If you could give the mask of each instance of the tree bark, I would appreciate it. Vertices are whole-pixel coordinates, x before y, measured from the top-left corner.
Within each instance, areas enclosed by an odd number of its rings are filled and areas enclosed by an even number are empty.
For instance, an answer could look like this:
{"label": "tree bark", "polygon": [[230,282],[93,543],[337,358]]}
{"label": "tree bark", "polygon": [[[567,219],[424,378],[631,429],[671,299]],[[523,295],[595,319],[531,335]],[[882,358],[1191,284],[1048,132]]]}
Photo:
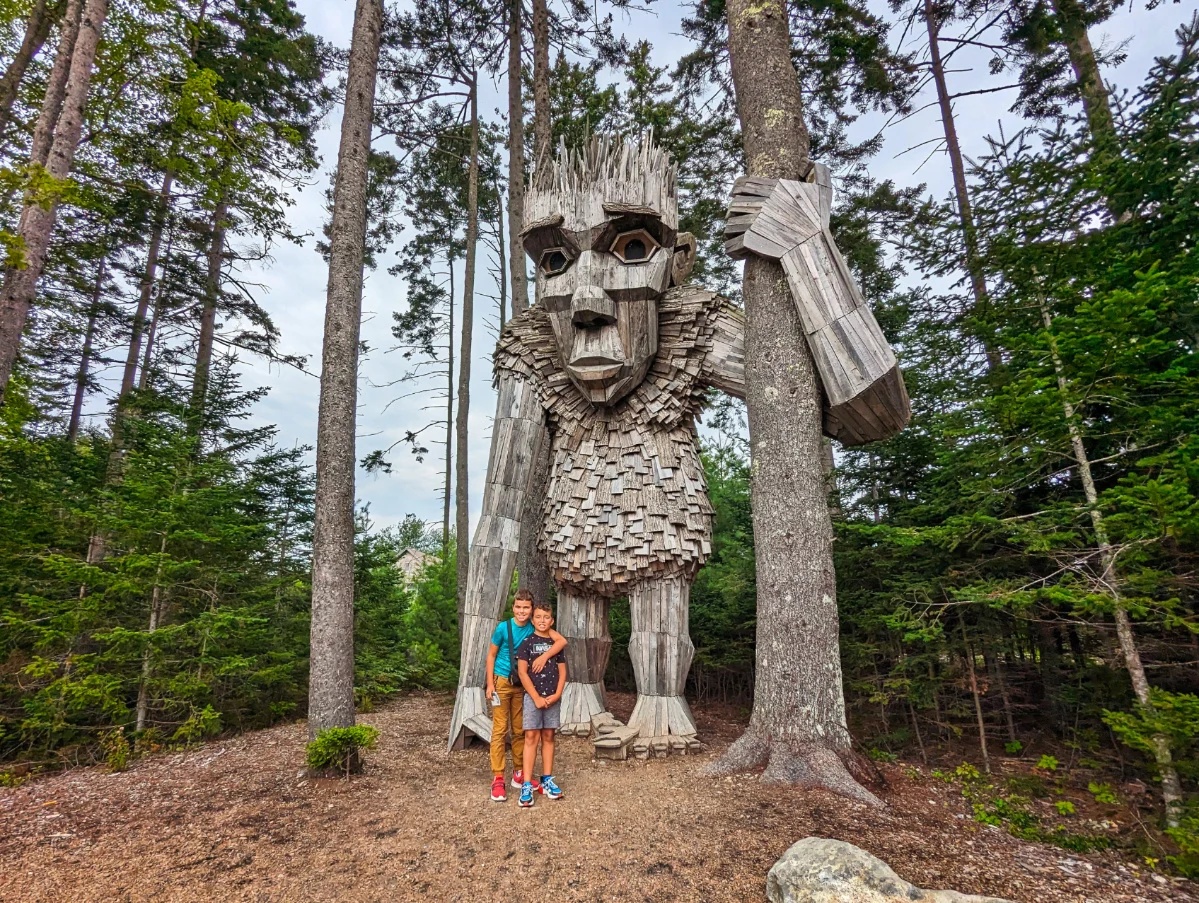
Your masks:
{"label": "tree bark", "polygon": [[30,163],[46,166],[66,94],[72,66],[72,62],[84,8],[84,0],[69,0],[62,22],[55,60],[52,66],[38,119],[35,124],[30,154]]}
{"label": "tree bark", "polygon": [[156,205],[154,220],[147,252],[147,258],[140,289],[139,299],[132,325],[132,331],[117,404],[118,416],[122,402],[134,387],[149,307],[152,298],[162,238],[169,206],[174,174],[169,168],[164,174]]}
{"label": "tree bark", "polygon": [[[1048,306],[1042,298],[1041,305],[1042,321],[1049,339],[1051,354],[1062,402],[1064,416],[1078,468],[1089,515],[1098,546],[1102,571],[1099,580],[1101,590],[1112,598],[1118,640],[1138,705],[1147,712],[1152,710],[1152,702],[1146,673],[1136,644],[1134,631],[1120,592],[1115,551],[1110,542],[1100,508],[1088,454],[1084,445],[1075,410],[1070,398],[1069,384],[1052,330],[1053,322]],[[1162,777],[1162,790],[1167,826],[1174,828],[1179,826],[1183,800],[1182,789],[1166,736],[1158,734],[1151,738],[1155,760]]]}
{"label": "tree bark", "polygon": [[551,154],[551,119],[549,79],[549,18],[547,0],[532,0],[532,22],[534,71],[533,75],[534,91],[534,166],[540,165],[541,159]]}
{"label": "tree bark", "polygon": [[[27,196],[17,232],[24,249],[23,267],[9,267],[5,272],[3,290],[0,294],[0,400],[4,394],[16,360],[22,334],[43,268],[57,213],[58,196],[56,190],[48,197]],[[65,180],[69,175],[81,136],[94,59],[107,11],[107,0],[87,0],[70,60],[62,108],[53,127],[53,138],[46,156],[46,170],[55,180]],[[47,97],[44,113],[52,98]]]}
{"label": "tree bark", "polygon": [[[145,729],[148,712],[148,686],[152,670],[152,659],[150,647],[148,643],[144,651],[136,705],[136,730],[140,732]],[[162,588],[161,581],[163,569],[161,558],[165,553],[167,542],[167,536],[164,532],[160,546],[160,560],[157,567],[152,592],[148,631],[151,635],[156,632],[160,624],[162,609]]]}
{"label": "tree bark", "polygon": [[471,73],[470,104],[470,143],[468,177],[467,219],[457,408],[455,433],[457,457],[455,468],[457,605],[460,619],[465,607],[469,570],[469,479],[468,428],[473,329],[473,302],[479,226],[478,193],[479,159],[478,81],[476,71]]}
{"label": "tree bark", "polygon": [[525,189],[524,182],[524,116],[522,76],[522,24],[523,0],[510,0],[509,7],[508,105],[509,125],[509,195],[508,216],[512,309],[514,316],[528,308],[529,302],[527,271],[521,238]]}
{"label": "tree bark", "polygon": [[357,0],[351,45],[334,196],[318,422],[313,561],[310,676],[308,726],[310,739],[324,729],[354,725],[354,507],[357,380],[367,208],[368,166],[383,14],[383,0]]}
{"label": "tree bark", "polygon": [[967,667],[968,678],[973,700],[979,737],[980,748],[984,766],[984,770],[987,774],[991,773],[990,760],[988,750],[985,724],[975,666],[974,652],[967,637],[964,619],[959,608],[959,623],[963,641],[963,654]]}
{"label": "tree bark", "polygon": [[1113,149],[1117,143],[1117,138],[1108,89],[1102,78],[1094,51],[1090,42],[1082,9],[1076,0],[1052,0],[1065,49],[1069,58],[1092,138],[1097,145]]}
{"label": "tree bark", "polygon": [[443,513],[443,531],[442,544],[443,562],[448,552],[451,533],[450,528],[450,513],[452,504],[453,444],[454,419],[453,415],[454,397],[454,313],[455,309],[454,292],[453,257],[447,253],[447,262],[450,284],[447,347],[447,385],[445,459]]}
{"label": "tree bark", "polygon": [[[965,262],[975,303],[975,313],[984,317],[989,308],[989,297],[978,249],[977,235],[964,168],[963,156],[956,130],[955,119],[939,46],[939,23],[935,6],[932,0],[924,0],[924,13],[928,34],[931,64],[951,168],[960,224],[965,248]],[[989,368],[993,370],[1001,364],[1001,357],[992,336],[984,335],[979,337],[983,343]]]}
{"label": "tree bark", "polygon": [[86,332],[76,379],[76,385],[67,434],[67,443],[74,443],[78,436],[81,420],[82,408],[86,393],[96,323],[106,268],[106,258],[101,257],[97,269],[97,275],[88,312]]}
{"label": "tree bark", "polygon": [[[797,782],[881,805],[849,772],[857,767],[846,722],[840,659],[831,523],[822,460],[822,398],[813,360],[781,265],[753,256],[745,263],[743,293],[746,315],[746,390],[752,462],[752,498],[758,593],[754,703],[749,727],[711,769],[715,774],[746,770],[765,763],[763,780]],[[804,123],[797,75],[793,67],[785,5],[779,0],[732,0],[728,5],[730,67],[750,176],[802,180],[810,169],[808,132]]]}
{"label": "tree bark", "polygon": [[29,65],[40,50],[47,38],[55,17],[55,11],[48,8],[48,0],[36,0],[27,23],[23,41],[0,81],[0,136],[7,132],[12,116],[12,109],[19,92],[20,85]]}
{"label": "tree bark", "polygon": [[228,203],[226,197],[222,197],[215,208],[212,219],[210,241],[207,257],[207,270],[203,303],[200,319],[200,327],[189,414],[190,430],[197,435],[202,429],[207,391],[209,383],[215,336],[215,319],[219,299],[226,224],[228,213]]}

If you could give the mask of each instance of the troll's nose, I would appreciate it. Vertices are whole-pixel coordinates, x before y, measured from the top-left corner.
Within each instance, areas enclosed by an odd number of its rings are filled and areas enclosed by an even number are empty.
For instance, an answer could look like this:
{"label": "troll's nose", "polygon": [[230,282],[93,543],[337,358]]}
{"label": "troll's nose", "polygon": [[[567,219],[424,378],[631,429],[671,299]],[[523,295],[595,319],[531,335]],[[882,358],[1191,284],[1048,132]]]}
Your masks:
{"label": "troll's nose", "polygon": [[572,322],[574,326],[587,329],[605,326],[616,322],[616,303],[597,285],[584,285],[577,288],[572,298]]}

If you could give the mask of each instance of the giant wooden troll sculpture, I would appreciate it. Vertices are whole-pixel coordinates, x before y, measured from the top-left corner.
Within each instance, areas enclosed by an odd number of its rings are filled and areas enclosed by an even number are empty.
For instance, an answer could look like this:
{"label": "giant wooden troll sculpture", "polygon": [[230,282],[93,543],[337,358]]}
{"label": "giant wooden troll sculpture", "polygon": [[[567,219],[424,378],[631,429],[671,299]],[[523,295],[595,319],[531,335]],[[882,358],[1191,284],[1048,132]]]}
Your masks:
{"label": "giant wooden troll sculpture", "polygon": [[[518,547],[523,505],[539,505],[545,515],[539,543],[546,555],[558,593],[556,626],[567,639],[568,680],[562,702],[563,732],[587,734],[592,716],[605,711],[603,679],[611,645],[607,622],[611,599],[628,595],[631,608],[631,656],[639,696],[628,726],[659,750],[694,739],[696,727],[683,693],[694,649],[688,634],[689,589],[711,549],[712,509],[697,448],[695,421],[712,388],[744,398],[744,315],[728,301],[685,282],[696,257],[693,236],[678,232],[676,168],[648,136],[634,143],[598,136],[579,154],[560,149],[558,158],[540,165],[525,200],[523,246],[536,265],[537,303],[504,326],[494,357],[497,403],[482,514],[474,536],[461,637],[461,677],[448,740],[453,747],[472,734],[490,738],[490,709],[483,690],[488,642],[505,605]],[[832,188],[825,168],[815,165],[807,183],[743,178],[736,185],[727,226],[726,249],[737,257],[752,253],[782,261],[825,392],[825,433],[849,445],[890,437],[906,423],[910,408],[895,358],[828,232]],[[541,444],[549,443],[551,464],[546,495],[529,498],[530,475]]]}

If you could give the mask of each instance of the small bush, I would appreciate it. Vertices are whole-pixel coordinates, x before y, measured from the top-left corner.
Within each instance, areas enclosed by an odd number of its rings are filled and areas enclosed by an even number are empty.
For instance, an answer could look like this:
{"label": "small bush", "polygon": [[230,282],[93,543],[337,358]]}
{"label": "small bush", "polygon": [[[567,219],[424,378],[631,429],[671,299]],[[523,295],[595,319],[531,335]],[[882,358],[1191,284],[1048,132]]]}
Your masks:
{"label": "small bush", "polygon": [[1023,750],[1023,745],[1019,740],[1014,740],[1009,742],[1005,743],[1004,747],[1005,751],[1008,755],[1019,755]]}
{"label": "small bush", "polygon": [[1074,815],[1075,811],[1075,807],[1073,803],[1069,801],[1056,801],[1054,805],[1059,815],[1064,816]]}
{"label": "small bush", "polygon": [[872,760],[892,764],[896,762],[898,758],[896,754],[885,750],[875,748],[871,748],[867,753]]}
{"label": "small bush", "polygon": [[1103,804],[1117,806],[1120,802],[1110,784],[1106,783],[1098,783],[1092,782],[1088,784],[1088,789],[1092,794],[1097,802]]}
{"label": "small bush", "polygon": [[1059,764],[1058,760],[1053,755],[1042,755],[1039,760],[1035,768],[1050,772],[1055,772]]}
{"label": "small bush", "polygon": [[351,771],[359,768],[360,752],[375,748],[379,734],[377,729],[368,725],[357,725],[351,727],[326,729],[319,732],[316,739],[308,744],[306,757],[309,768],[315,772],[325,773],[333,771],[343,772],[348,776]]}
{"label": "small bush", "polygon": [[132,750],[128,740],[125,736],[123,726],[113,731],[103,734],[100,739],[100,744],[105,754],[105,761],[111,772],[120,772],[127,769],[132,754]]}

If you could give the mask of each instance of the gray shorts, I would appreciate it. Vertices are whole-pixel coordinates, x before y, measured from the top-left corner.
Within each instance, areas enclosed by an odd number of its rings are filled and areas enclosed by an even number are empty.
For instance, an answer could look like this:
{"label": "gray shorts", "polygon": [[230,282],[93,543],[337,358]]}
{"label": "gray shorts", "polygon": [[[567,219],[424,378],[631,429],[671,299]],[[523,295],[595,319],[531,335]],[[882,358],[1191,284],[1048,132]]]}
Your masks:
{"label": "gray shorts", "polygon": [[560,720],[561,700],[543,709],[537,707],[531,695],[526,692],[523,703],[523,730],[558,729],[561,725]]}

